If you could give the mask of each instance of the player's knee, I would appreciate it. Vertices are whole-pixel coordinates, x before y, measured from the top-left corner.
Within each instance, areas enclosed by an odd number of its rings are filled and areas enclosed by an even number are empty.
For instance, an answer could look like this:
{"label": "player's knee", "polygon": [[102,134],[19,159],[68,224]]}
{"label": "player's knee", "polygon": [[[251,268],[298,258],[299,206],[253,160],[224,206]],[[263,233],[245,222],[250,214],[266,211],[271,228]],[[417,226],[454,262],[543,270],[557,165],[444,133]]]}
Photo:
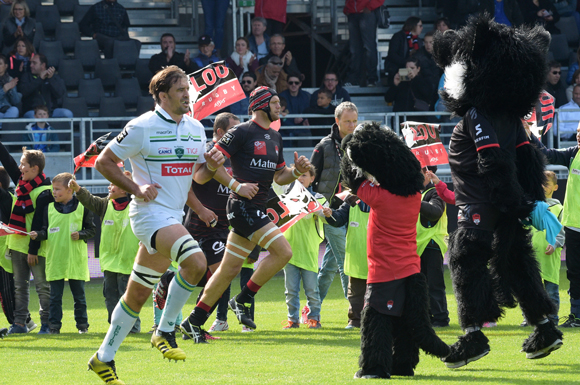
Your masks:
{"label": "player's knee", "polygon": [[184,278],[189,282],[198,282],[203,276],[207,270],[207,262],[205,256],[201,253],[195,253],[188,258],[184,259],[180,265],[181,269],[181,273]]}
{"label": "player's knee", "polygon": [[162,273],[156,271],[147,267],[140,265],[135,261],[130,278],[133,284],[128,284],[127,295],[138,304],[142,304],[146,302],[152,291],[156,283],[160,281]]}
{"label": "player's knee", "polygon": [[175,241],[171,248],[170,256],[171,260],[175,261],[180,265],[189,257],[197,253],[202,253],[201,249],[198,244],[189,233],[181,237]]}

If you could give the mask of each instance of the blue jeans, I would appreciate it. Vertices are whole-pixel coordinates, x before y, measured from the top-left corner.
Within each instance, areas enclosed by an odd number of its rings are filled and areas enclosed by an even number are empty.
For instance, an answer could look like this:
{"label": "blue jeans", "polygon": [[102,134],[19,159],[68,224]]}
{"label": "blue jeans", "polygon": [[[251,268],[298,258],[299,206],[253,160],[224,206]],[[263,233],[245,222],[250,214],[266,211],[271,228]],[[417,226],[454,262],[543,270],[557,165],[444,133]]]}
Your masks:
{"label": "blue jeans", "polygon": [[341,282],[345,298],[347,298],[348,286],[348,276],[345,275],[344,270],[345,249],[346,235],[346,225],[342,227],[336,228],[326,224],[325,223],[324,228],[326,240],[326,249],[324,254],[321,268],[318,275],[318,283],[321,302],[324,301],[337,270],[338,269],[341,278]]}
{"label": "blue jeans", "polygon": [[[104,271],[103,291],[103,295],[105,299],[105,302],[108,313],[108,323],[110,323],[112,313],[117,304],[126,291],[128,282],[130,275],[108,271]],[[140,333],[140,318],[137,319],[131,331],[132,333]]]}
{"label": "blue jeans", "polygon": [[[347,15],[348,19],[349,37],[349,45],[351,56],[350,70],[347,78],[350,83],[357,84],[361,84],[365,80],[369,83],[376,83],[378,79],[377,68],[378,68],[377,35],[376,15],[373,11],[369,13],[360,13]],[[366,69],[366,79],[360,78],[364,72],[363,67]]]}
{"label": "blue jeans", "polygon": [[227,12],[229,5],[229,0],[202,0],[202,6],[204,14],[205,26],[205,34],[212,36],[216,49],[221,49],[224,37],[224,25]]}
{"label": "blue jeans", "polygon": [[46,264],[46,260],[43,256],[38,256],[38,264],[32,267],[28,264],[27,259],[28,255],[14,250],[10,250],[13,267],[13,274],[15,290],[15,299],[14,322],[21,325],[25,325],[30,313],[28,309],[30,293],[29,285],[31,271],[34,278],[34,282],[39,300],[39,311],[41,323],[45,325],[49,323],[50,292],[51,290],[50,284],[46,281],[46,275],[45,270]]}
{"label": "blue jeans", "polygon": [[[52,118],[71,118],[73,117],[73,113],[69,110],[64,108],[56,108],[52,113],[51,119]],[[23,118],[30,119],[34,119],[34,112],[35,111],[31,110],[26,112],[23,116]]]}
{"label": "blue jeans", "polygon": [[[89,327],[88,320],[86,300],[84,288],[85,281],[79,280],[68,280],[69,284],[74,301],[74,315],[77,329],[85,329]],[[49,323],[50,329],[55,329],[60,330],[62,326],[62,319],[63,315],[62,304],[62,300],[65,283],[64,279],[60,280],[50,281],[50,285],[51,291],[50,296]]]}
{"label": "blue jeans", "polygon": [[17,107],[11,106],[5,113],[1,113],[0,111],[0,130],[2,127],[1,119],[19,118],[19,111]]}
{"label": "blue jeans", "polygon": [[559,285],[548,281],[544,279],[544,286],[547,293],[550,298],[553,302],[556,307],[556,313],[548,315],[549,319],[555,322],[556,326],[558,323],[558,319],[559,319],[558,315],[560,303],[559,290]]}
{"label": "blue jeans", "polygon": [[307,304],[310,310],[308,315],[308,319],[312,319],[320,321],[321,302],[319,293],[317,277],[316,273],[296,266],[289,263],[284,267],[285,281],[285,289],[286,302],[288,309],[288,320],[298,324],[300,317],[300,282],[302,278],[304,290],[307,298]]}

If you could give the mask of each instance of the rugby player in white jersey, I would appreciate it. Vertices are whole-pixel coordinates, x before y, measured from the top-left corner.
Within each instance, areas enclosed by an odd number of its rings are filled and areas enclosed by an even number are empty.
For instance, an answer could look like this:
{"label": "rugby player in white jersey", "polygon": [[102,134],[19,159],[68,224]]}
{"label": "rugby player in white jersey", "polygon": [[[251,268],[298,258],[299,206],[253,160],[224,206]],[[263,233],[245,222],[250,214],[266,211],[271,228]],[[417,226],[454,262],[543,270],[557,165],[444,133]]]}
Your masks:
{"label": "rugby player in white jersey", "polygon": [[[189,86],[186,74],[176,66],[170,66],[160,71],[152,78],[149,89],[156,102],[155,111],[148,112],[129,122],[121,133],[112,141],[99,156],[96,163],[97,170],[113,183],[134,196],[130,208],[130,218],[133,231],[141,242],[126,292],[112,313],[110,327],[100,348],[89,361],[88,365],[106,384],[124,384],[116,375],[114,357],[120,345],[131,329],[143,305],[150,296],[153,288],[173,260],[181,266],[169,287],[167,301],[158,327],[150,342],[159,349],[165,358],[184,361],[186,354],[176,345],[174,321],[197,283],[206,271],[206,259],[197,243],[182,224],[183,210],[187,200],[192,178],[201,185],[211,179],[224,162],[223,154],[215,148],[205,153],[206,136],[203,126],[196,120],[186,115],[189,110]],[[127,179],[117,165],[121,161],[129,158],[133,172],[133,180]]]}

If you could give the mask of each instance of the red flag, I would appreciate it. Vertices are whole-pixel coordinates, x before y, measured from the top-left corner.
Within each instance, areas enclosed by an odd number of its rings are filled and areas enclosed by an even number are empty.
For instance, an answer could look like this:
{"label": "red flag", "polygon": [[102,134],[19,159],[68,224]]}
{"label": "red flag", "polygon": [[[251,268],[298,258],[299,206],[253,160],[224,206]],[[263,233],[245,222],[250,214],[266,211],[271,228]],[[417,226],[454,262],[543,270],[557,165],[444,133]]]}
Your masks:
{"label": "red flag", "polygon": [[[107,133],[99,138],[91,144],[87,150],[74,158],[75,168],[74,173],[76,173],[80,167],[94,167],[97,158],[99,154],[103,151],[106,146],[105,142],[108,138],[111,133]],[[119,165],[122,166],[122,164]]]}
{"label": "red flag", "polygon": [[553,125],[555,110],[555,105],[554,107],[555,100],[553,96],[543,89],[540,95],[539,99],[532,111],[523,119],[528,123],[532,132],[538,137],[546,134],[550,130]]}
{"label": "red flag", "polygon": [[0,222],[0,236],[4,236],[14,234],[22,234],[27,235],[30,233],[13,228],[10,227],[6,224],[2,222]]}
{"label": "red flag", "polygon": [[227,68],[224,61],[221,61],[216,63],[212,63],[205,67],[193,73],[188,75],[189,81],[189,91],[191,103],[190,107],[195,119],[200,120],[246,97],[244,92],[234,72]]}
{"label": "red flag", "polygon": [[432,124],[408,121],[401,123],[401,130],[404,136],[405,141],[413,153],[421,163],[421,167],[438,165],[448,163],[448,158],[447,153],[441,141],[439,134],[440,126],[437,124]]}
{"label": "red flag", "polygon": [[268,201],[267,206],[267,213],[274,224],[278,226],[283,233],[299,220],[309,214],[322,209],[320,204],[301,183],[297,181],[287,193],[275,196]]}

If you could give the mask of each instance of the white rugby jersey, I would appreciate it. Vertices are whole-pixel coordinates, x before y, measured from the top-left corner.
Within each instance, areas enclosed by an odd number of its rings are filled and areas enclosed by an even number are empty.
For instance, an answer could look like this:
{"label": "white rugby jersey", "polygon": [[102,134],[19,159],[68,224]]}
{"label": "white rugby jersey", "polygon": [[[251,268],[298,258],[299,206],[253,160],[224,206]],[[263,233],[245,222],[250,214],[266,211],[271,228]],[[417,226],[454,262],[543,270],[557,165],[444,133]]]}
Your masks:
{"label": "white rugby jersey", "polygon": [[206,138],[204,128],[199,121],[185,115],[178,125],[167,112],[157,105],[154,112],[148,112],[129,122],[118,136],[108,144],[113,153],[122,160],[129,159],[133,172],[133,181],[139,185],[158,183],[161,187],[158,191],[157,198],[149,202],[145,202],[141,199],[134,199],[131,204],[139,206],[146,205],[151,207],[158,205],[174,210],[183,210],[191,184],[194,167],[195,163],[205,163],[204,157]]}

